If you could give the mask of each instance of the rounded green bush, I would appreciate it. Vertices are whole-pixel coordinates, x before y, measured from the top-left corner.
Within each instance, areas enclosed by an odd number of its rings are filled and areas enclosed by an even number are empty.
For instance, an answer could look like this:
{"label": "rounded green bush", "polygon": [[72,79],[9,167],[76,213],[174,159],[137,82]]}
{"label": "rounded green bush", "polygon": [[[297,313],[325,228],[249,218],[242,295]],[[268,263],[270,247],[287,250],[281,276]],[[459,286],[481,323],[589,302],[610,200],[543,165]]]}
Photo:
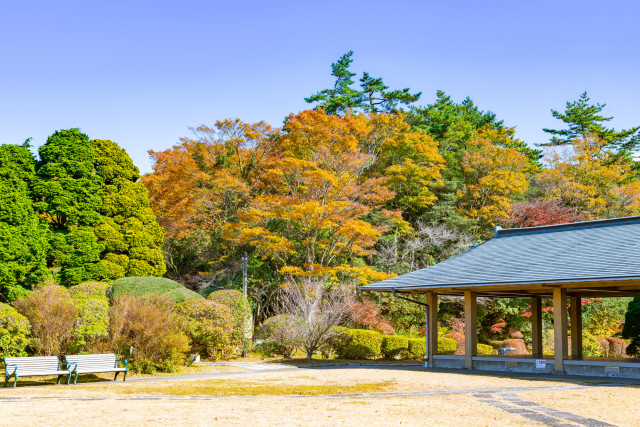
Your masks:
{"label": "rounded green bush", "polygon": [[27,318],[16,311],[15,309],[8,305],[0,303],[0,357],[19,356],[26,356],[25,350],[29,342],[28,334],[30,333],[31,327]]}
{"label": "rounded green bush", "polygon": [[225,359],[231,356],[232,352],[232,347],[233,323],[230,309],[226,306],[215,302],[203,299],[192,299],[177,304],[176,308],[176,312],[182,316],[187,333],[190,339],[191,347],[192,351],[198,353],[205,353],[214,359]]}
{"label": "rounded green bush", "polygon": [[359,329],[350,329],[344,332],[346,339],[345,345],[337,351],[339,357],[345,359],[371,359],[379,357],[381,353],[382,335],[375,331]]}
{"label": "rounded green bush", "polygon": [[287,358],[291,358],[295,350],[301,346],[301,334],[298,333],[301,320],[291,315],[283,314],[271,317],[265,320],[263,324],[256,328],[254,336],[254,350],[260,354],[267,356],[278,354]]}
{"label": "rounded green bush", "polygon": [[493,353],[493,347],[490,345],[482,344],[478,343],[480,344],[477,344],[477,354],[480,355],[492,355]]}
{"label": "rounded green bush", "polygon": [[[457,343],[454,339],[445,337],[438,337],[438,345],[437,354],[449,355],[453,355],[455,352],[457,347]],[[426,354],[426,348],[425,351]]]}
{"label": "rounded green bush", "polygon": [[382,340],[381,349],[382,354],[387,358],[391,358],[392,359],[400,357],[405,353],[408,348],[408,341],[407,337],[401,336],[390,335],[386,336],[383,336]]}
{"label": "rounded green bush", "polygon": [[88,349],[87,346],[91,347],[91,344],[108,335],[109,317],[109,302],[106,293],[110,286],[108,283],[98,282],[86,282],[70,287],[70,294],[74,304],[78,310],[76,326],[72,332],[74,342],[71,348],[72,352],[80,352]]}
{"label": "rounded green bush", "polygon": [[234,323],[234,341],[239,347],[250,343],[253,333],[253,324],[251,307],[248,300],[243,294],[236,290],[228,289],[213,291],[207,298],[208,299],[227,306],[230,308]]}
{"label": "rounded green bush", "polygon": [[177,303],[187,300],[196,299],[201,299],[202,296],[186,288],[178,282],[169,279],[158,277],[141,277],[135,276],[133,277],[127,277],[115,280],[112,285],[109,291],[110,298],[113,299],[119,296],[130,296],[134,297],[150,295],[154,294],[166,296]]}
{"label": "rounded green bush", "polygon": [[407,359],[414,360],[423,360],[426,354],[426,338],[409,338],[408,340]]}

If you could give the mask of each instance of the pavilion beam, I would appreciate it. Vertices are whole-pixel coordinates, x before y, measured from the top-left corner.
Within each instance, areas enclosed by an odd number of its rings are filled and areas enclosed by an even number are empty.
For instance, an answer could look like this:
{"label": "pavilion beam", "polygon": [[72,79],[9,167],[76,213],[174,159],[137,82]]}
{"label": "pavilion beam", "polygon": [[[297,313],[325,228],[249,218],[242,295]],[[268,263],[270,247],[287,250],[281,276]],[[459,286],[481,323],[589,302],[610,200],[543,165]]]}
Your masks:
{"label": "pavilion beam", "polygon": [[532,354],[542,356],[544,351],[543,348],[543,341],[542,318],[542,302],[540,297],[532,297],[531,299],[532,343]]}
{"label": "pavilion beam", "polygon": [[477,355],[477,296],[476,292],[470,291],[465,291],[464,296],[465,328],[465,368],[469,369],[473,369],[473,357]]}
{"label": "pavilion beam", "polygon": [[583,354],[582,339],[582,306],[580,297],[570,296],[570,309],[571,331],[571,354],[572,358],[582,358]]}
{"label": "pavilion beam", "polygon": [[555,288],[553,294],[554,322],[554,369],[556,373],[564,373],[564,362],[568,357],[567,315],[567,293],[566,288]]}
{"label": "pavilion beam", "polygon": [[427,310],[426,323],[426,332],[427,348],[426,363],[427,367],[433,367],[434,359],[433,355],[437,354],[438,338],[438,297],[436,292],[427,292],[426,295]]}

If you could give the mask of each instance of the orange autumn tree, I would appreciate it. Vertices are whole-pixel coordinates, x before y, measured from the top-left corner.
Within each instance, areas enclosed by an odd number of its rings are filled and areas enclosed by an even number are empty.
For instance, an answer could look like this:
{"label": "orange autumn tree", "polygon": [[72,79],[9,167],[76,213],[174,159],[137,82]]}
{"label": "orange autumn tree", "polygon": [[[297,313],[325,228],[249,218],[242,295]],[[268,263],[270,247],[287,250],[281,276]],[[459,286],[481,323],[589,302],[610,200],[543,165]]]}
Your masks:
{"label": "orange autumn tree", "polygon": [[[196,138],[181,138],[181,142],[172,148],[160,152],[150,151],[154,172],[144,177],[142,181],[149,190],[151,205],[165,231],[168,242],[164,251],[170,258],[173,245],[183,245],[175,253],[183,253],[185,247],[208,252],[208,257],[213,258],[219,264],[227,255],[222,237],[222,227],[237,214],[238,210],[247,205],[256,191],[256,183],[279,132],[263,122],[249,124],[236,119],[219,121],[213,127],[203,126],[193,129]],[[169,268],[175,267],[172,272],[174,277],[179,275],[177,263],[187,263],[182,259],[175,262],[168,261]],[[205,268],[207,259],[198,255],[202,260],[200,267]]]}
{"label": "orange autumn tree", "polygon": [[[262,190],[238,216],[239,220],[225,225],[226,237],[239,245],[250,245],[263,257],[274,260],[290,281],[297,277],[324,276],[345,280],[349,279],[363,283],[386,278],[386,274],[377,272],[365,265],[363,258],[372,254],[372,249],[381,235],[388,227],[404,223],[398,211],[386,209],[396,195],[391,177],[385,173],[393,164],[383,165],[378,164],[394,146],[407,145],[419,146],[420,137],[409,143],[410,134],[401,117],[353,115],[342,117],[327,114],[321,111],[303,111],[297,115],[290,115],[261,178]],[[439,177],[439,167],[433,167],[428,182],[435,182]]]}
{"label": "orange autumn tree", "polygon": [[511,212],[511,202],[514,197],[521,196],[528,189],[527,173],[531,171],[532,165],[524,155],[512,148],[508,148],[504,141],[505,135],[490,129],[485,129],[480,132],[478,137],[470,141],[462,158],[462,171],[464,179],[464,186],[458,193],[460,210],[463,215],[469,218],[477,220],[481,226],[493,225],[498,218],[508,218]]}

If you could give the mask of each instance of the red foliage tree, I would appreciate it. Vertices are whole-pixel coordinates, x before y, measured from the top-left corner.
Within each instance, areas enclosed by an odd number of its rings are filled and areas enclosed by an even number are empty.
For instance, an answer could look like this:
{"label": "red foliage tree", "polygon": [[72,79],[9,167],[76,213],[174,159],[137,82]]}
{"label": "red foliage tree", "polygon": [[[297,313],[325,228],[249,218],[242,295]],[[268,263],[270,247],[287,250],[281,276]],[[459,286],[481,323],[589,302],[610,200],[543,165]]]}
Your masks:
{"label": "red foliage tree", "polygon": [[530,201],[518,202],[512,204],[512,212],[510,217],[503,220],[503,226],[511,228],[539,226],[566,223],[587,220],[587,215],[576,213],[574,209],[564,206],[560,200],[555,199],[549,200],[539,199],[535,199]]}

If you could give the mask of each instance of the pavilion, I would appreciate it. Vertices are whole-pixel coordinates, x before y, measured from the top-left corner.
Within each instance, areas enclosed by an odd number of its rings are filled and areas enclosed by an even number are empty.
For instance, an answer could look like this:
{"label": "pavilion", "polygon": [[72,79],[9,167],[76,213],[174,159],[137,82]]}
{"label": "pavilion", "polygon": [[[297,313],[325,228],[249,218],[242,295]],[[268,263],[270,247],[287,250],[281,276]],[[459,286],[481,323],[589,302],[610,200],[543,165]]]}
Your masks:
{"label": "pavilion", "polygon": [[[624,376],[640,378],[640,362],[636,359],[583,358],[581,298],[640,296],[640,216],[631,217],[512,229],[495,228],[495,237],[462,253],[435,265],[363,287],[363,290],[389,292],[395,295],[408,294],[425,294],[427,309],[427,367],[456,367],[472,369],[507,370],[530,372],[550,372],[581,375]],[[477,297],[529,298],[531,302],[532,356],[477,356]],[[456,295],[464,297],[465,328],[465,356],[437,355],[437,307],[438,295]],[[547,363],[543,354],[542,298],[553,299],[554,354],[552,363]],[[567,298],[570,303],[570,315],[571,357],[569,357],[569,340]]]}

